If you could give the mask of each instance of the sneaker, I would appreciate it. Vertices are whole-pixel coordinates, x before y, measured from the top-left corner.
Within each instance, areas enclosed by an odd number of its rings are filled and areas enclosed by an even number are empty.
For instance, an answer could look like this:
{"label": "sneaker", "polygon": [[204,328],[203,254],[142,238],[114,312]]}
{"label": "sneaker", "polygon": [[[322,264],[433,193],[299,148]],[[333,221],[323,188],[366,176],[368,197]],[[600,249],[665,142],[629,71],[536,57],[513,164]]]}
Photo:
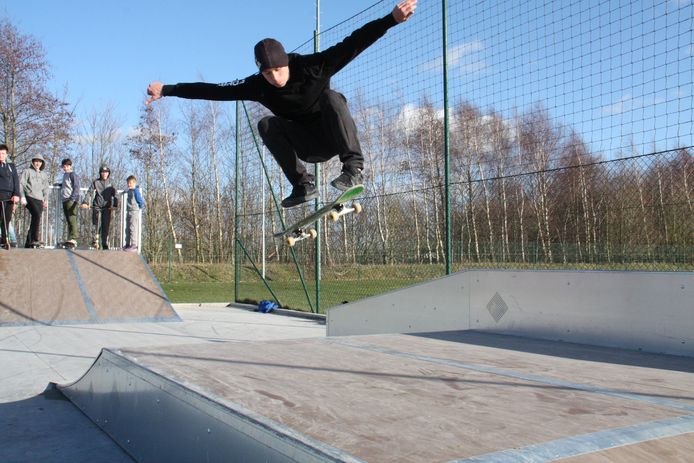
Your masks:
{"label": "sneaker", "polygon": [[360,170],[353,172],[349,170],[344,170],[338,177],[331,181],[331,185],[335,188],[342,191],[346,191],[350,188],[363,183],[363,175]]}
{"label": "sneaker", "polygon": [[318,191],[314,184],[311,183],[307,184],[294,186],[290,195],[282,200],[281,205],[285,208],[290,208],[319,197]]}

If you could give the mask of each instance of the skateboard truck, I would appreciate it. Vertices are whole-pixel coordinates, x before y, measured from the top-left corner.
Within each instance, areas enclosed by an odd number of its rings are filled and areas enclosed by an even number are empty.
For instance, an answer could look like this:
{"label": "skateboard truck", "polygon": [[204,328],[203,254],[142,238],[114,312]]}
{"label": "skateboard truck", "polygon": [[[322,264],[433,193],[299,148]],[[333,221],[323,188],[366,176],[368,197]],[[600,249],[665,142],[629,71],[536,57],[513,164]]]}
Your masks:
{"label": "skateboard truck", "polygon": [[357,202],[353,202],[351,207],[344,204],[339,205],[334,207],[332,211],[328,215],[331,221],[335,222],[342,216],[353,212],[357,214],[362,213],[362,208],[361,204]]}
{"label": "skateboard truck", "polygon": [[288,246],[292,247],[299,241],[309,238],[315,239],[318,235],[316,230],[313,228],[307,229],[309,230],[300,229],[285,237],[285,240]]}

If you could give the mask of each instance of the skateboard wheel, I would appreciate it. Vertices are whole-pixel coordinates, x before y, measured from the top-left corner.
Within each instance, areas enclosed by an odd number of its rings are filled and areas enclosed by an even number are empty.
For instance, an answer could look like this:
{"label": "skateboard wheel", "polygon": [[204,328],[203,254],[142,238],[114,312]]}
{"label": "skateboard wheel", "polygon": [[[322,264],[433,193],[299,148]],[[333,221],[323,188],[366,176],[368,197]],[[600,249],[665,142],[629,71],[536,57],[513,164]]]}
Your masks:
{"label": "skateboard wheel", "polygon": [[313,228],[309,230],[309,234],[312,239],[316,239],[318,235],[317,231]]}
{"label": "skateboard wheel", "polygon": [[286,242],[288,246],[293,247],[296,243],[296,238],[290,236],[286,238]]}
{"label": "skateboard wheel", "polygon": [[339,215],[338,212],[333,210],[334,211],[330,211],[330,212],[328,215],[331,221],[335,222],[339,219]]}
{"label": "skateboard wheel", "polygon": [[363,209],[360,203],[356,203],[356,202],[353,204],[354,212],[357,214],[361,213]]}

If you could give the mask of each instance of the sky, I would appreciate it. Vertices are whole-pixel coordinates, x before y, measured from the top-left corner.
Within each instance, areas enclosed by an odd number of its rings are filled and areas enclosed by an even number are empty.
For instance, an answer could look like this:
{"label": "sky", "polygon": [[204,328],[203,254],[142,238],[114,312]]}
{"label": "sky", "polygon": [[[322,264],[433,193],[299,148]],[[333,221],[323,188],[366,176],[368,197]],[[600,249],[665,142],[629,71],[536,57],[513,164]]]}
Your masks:
{"label": "sky", "polygon": [[[168,83],[196,81],[225,82],[256,72],[253,56],[253,45],[264,37],[275,37],[289,48],[310,40],[316,23],[316,0],[266,0],[262,2],[221,0],[128,0],[106,1],[80,0],[0,0],[0,17],[7,17],[22,33],[32,35],[43,44],[52,73],[50,87],[60,94],[66,85],[70,101],[78,105],[78,114],[85,114],[113,103],[126,125],[134,126],[137,122],[140,104],[146,99],[145,91],[149,81],[158,80]],[[321,24],[333,24],[373,4],[376,0],[321,0]],[[383,14],[387,13],[393,6],[383,5]]]}
{"label": "sky", "polygon": [[[564,0],[482,1],[449,0],[448,41],[449,93],[452,104],[465,99],[485,111],[495,110],[507,119],[539,103],[559,122],[579,132],[595,152],[610,157],[624,155],[633,143],[641,153],[693,145],[694,109],[694,2],[687,0],[594,0],[570,2]],[[59,95],[67,85],[69,102],[76,104],[79,116],[113,104],[125,127],[135,127],[148,83],[154,79],[167,83],[199,81],[226,82],[255,73],[252,46],[263,37],[275,37],[290,50],[310,40],[316,23],[316,0],[271,0],[244,2],[225,0],[123,0],[104,2],[81,0],[0,0],[0,15],[8,18],[24,33],[34,35],[44,46],[53,74],[50,85]],[[352,103],[359,94],[370,104],[387,98],[412,107],[420,104],[424,96],[430,97],[438,109],[442,107],[440,0],[420,0],[416,15],[404,25],[398,26],[332,79],[334,88],[341,89]],[[334,43],[365,22],[389,13],[396,3],[367,0],[321,0],[321,22],[326,44]],[[336,28],[327,30],[377,3],[372,9]],[[311,52],[309,45],[300,48],[301,53]]]}

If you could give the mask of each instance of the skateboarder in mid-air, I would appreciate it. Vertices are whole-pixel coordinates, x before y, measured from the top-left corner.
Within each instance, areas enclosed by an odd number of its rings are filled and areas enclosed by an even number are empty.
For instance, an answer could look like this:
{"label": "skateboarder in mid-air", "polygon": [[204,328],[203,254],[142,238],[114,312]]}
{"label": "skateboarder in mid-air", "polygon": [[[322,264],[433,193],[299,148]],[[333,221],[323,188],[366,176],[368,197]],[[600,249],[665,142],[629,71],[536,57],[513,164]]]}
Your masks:
{"label": "skateboarder in mid-air", "polygon": [[386,33],[388,29],[407,20],[415,11],[418,0],[404,0],[396,5],[390,14],[370,22],[355,31],[341,42],[321,52],[309,55],[287,54],[279,41],[268,37],[255,44],[255,57],[260,73],[232,82],[219,84],[201,83],[180,83],[173,85],[164,85],[160,82],[151,82],[147,88],[148,104],[164,96],[174,96],[183,98],[226,101],[239,100],[257,101],[269,109],[274,115],[263,118],[258,125],[259,134],[292,185],[292,193],[281,201],[284,208],[291,207],[319,197],[313,176],[309,174],[301,161],[313,163],[327,161],[337,155],[342,163],[342,173],[331,182],[332,186],[343,191],[363,182],[364,160],[358,138],[355,124],[343,95],[330,89],[330,78]]}

